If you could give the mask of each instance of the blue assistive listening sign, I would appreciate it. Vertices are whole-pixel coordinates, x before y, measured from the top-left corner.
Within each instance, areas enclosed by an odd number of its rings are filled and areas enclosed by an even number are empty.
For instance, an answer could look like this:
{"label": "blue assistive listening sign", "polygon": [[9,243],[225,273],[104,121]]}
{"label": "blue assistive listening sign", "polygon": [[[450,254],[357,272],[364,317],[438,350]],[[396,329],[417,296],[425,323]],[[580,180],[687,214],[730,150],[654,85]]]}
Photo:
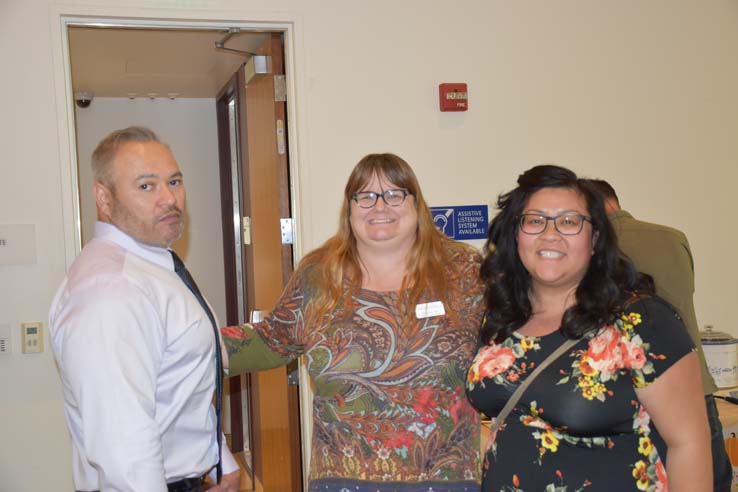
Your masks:
{"label": "blue assistive listening sign", "polygon": [[431,212],[436,227],[452,239],[460,240],[487,239],[488,221],[488,205],[469,205],[467,206],[441,207],[430,207]]}

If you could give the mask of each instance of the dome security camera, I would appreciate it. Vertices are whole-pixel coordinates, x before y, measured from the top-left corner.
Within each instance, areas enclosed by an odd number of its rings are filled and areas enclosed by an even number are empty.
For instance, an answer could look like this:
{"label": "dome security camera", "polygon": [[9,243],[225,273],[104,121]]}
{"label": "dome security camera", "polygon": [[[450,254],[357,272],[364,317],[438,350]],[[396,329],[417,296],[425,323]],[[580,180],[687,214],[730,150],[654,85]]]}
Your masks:
{"label": "dome security camera", "polygon": [[74,95],[76,105],[80,108],[85,108],[89,107],[91,103],[94,96],[93,92],[85,91],[77,91]]}

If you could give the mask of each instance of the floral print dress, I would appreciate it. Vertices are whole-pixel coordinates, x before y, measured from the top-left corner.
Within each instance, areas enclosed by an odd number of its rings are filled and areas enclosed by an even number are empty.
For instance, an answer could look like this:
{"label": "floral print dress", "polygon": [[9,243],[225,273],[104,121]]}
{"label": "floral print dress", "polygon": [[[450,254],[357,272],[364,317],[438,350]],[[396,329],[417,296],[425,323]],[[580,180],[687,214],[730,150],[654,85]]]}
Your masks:
{"label": "floral print dress", "polygon": [[[449,243],[447,273],[451,290],[444,314],[418,318],[402,293],[360,289],[354,294],[352,306],[339,305],[331,315],[331,322],[320,326],[308,326],[302,317],[314,294],[310,271],[297,270],[274,310],[266,320],[251,327],[230,327],[222,330],[232,364],[259,370],[260,350],[268,350],[284,357],[285,362],[300,355],[305,355],[314,393],[311,453],[308,491],[316,492],[478,492],[481,472],[480,447],[480,416],[465,397],[466,372],[474,356],[483,309],[483,287],[479,279],[480,254],[462,243]],[[418,304],[439,300],[424,293]],[[251,343],[258,337],[261,343]]]}
{"label": "floral print dress", "polygon": [[[487,492],[608,492],[634,491],[667,492],[667,480],[665,466],[666,446],[637,397],[634,389],[647,386],[684,356],[695,349],[681,321],[670,306],[656,298],[644,298],[631,303],[619,319],[595,333],[586,336],[544,370],[525,392],[495,436],[491,436],[483,467],[482,491]],[[495,417],[523,379],[566,339],[557,331],[542,337],[528,337],[514,334],[502,343],[481,347],[468,373],[467,392],[474,406],[487,415]]]}

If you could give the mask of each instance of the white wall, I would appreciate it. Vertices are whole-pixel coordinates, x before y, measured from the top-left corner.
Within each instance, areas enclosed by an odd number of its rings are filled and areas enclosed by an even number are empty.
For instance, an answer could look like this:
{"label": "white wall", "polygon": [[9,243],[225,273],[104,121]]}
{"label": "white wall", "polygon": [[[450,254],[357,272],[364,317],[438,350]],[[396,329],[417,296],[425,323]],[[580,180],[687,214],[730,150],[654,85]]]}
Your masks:
{"label": "white wall", "polygon": [[[366,152],[391,150],[405,157],[415,168],[432,204],[492,203],[497,194],[512,187],[517,174],[539,162],[559,162],[587,175],[611,179],[625,206],[640,217],[680,227],[690,236],[697,265],[697,313],[701,321],[738,335],[732,308],[738,297],[738,263],[731,260],[738,238],[731,200],[738,177],[738,57],[738,4],[732,0],[594,0],[587,2],[571,0],[471,0],[450,6],[447,2],[423,0],[357,2],[349,0],[199,0],[175,9],[174,2],[122,1],[107,4],[99,0],[6,0],[0,3],[0,52],[6,68],[0,86],[3,99],[0,127],[3,172],[0,182],[0,223],[34,223],[38,234],[38,265],[27,267],[0,267],[0,324],[11,324],[15,332],[20,321],[45,319],[52,294],[64,273],[69,226],[63,214],[69,207],[68,157],[65,127],[68,117],[57,103],[64,80],[57,13],[201,19],[294,21],[296,134],[289,135],[300,173],[297,185],[300,250],[305,251],[319,244],[334,230],[341,190],[352,166]],[[0,446],[1,487],[16,491],[71,490],[69,448],[61,414],[60,392],[50,352],[37,357],[17,355],[0,358],[0,418],[3,441],[20,444]],[[442,82],[468,82],[471,109],[465,114],[440,114],[437,109],[437,85]]]}
{"label": "white wall", "polygon": [[152,129],[170,146],[184,175],[187,192],[187,216],[185,234],[172,246],[183,258],[201,290],[206,294],[219,320],[225,322],[225,299],[221,214],[216,110],[214,99],[201,99],[95,98],[88,108],[76,108],[77,144],[79,159],[80,206],[82,213],[82,236],[83,244],[93,236],[96,217],[94,198],[91,193],[93,181],[90,163],[91,155],[97,143],[111,131],[132,125],[142,125]]}

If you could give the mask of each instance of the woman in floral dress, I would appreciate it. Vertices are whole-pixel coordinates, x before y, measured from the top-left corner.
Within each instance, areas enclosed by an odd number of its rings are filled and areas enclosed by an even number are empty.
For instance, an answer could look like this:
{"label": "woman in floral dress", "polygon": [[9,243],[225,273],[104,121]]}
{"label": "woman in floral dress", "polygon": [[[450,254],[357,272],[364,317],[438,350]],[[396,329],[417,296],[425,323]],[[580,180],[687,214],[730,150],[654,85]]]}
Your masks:
{"label": "woman in floral dress", "polygon": [[354,167],[345,189],[338,232],[321,247],[305,256],[271,314],[262,323],[222,329],[229,356],[230,374],[276,367],[304,354],[314,391],[309,480],[309,492],[478,492],[480,475],[480,418],[464,395],[465,377],[476,347],[483,308],[483,286],[479,279],[480,255],[470,247],[447,238],[437,230],[413,172],[406,162],[392,154],[369,154]]}
{"label": "woman in floral dress", "polygon": [[563,167],[538,165],[519,176],[518,187],[498,199],[500,211],[490,225],[489,252],[482,266],[488,313],[481,331],[482,345],[467,376],[467,392],[473,404],[487,415],[496,416],[517,387],[543,360],[567,339],[580,340],[552,363],[532,382],[490,441],[483,467],[483,492],[537,492],[706,491],[711,490],[710,442],[697,357],[684,325],[669,305],[651,295],[651,279],[637,274],[629,260],[620,253],[601,200],[591,185]]}

